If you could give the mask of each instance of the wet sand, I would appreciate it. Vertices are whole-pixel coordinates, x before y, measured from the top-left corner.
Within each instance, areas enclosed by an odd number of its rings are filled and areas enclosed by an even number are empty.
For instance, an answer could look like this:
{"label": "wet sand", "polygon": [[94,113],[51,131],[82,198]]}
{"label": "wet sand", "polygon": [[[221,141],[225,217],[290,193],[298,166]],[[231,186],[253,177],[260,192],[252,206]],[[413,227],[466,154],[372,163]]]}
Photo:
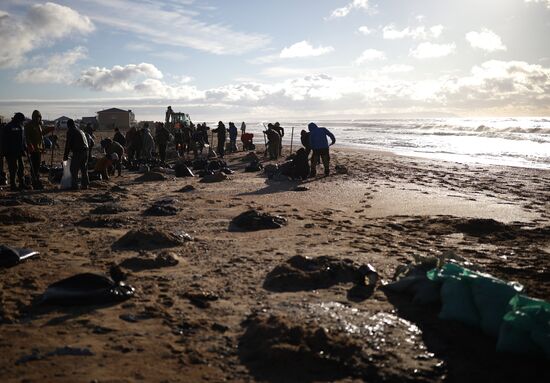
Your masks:
{"label": "wet sand", "polygon": [[[0,367],[3,381],[49,382],[296,381],[401,381],[549,381],[548,361],[495,353],[495,340],[465,325],[437,320],[438,307],[413,306],[409,297],[392,294],[379,288],[357,294],[348,279],[312,289],[296,286],[284,292],[264,285],[271,272],[296,256],[312,257],[329,256],[335,261],[347,259],[357,266],[371,263],[386,282],[391,279],[398,265],[412,261],[416,255],[429,256],[451,251],[500,278],[521,282],[530,296],[550,300],[550,172],[541,170],[448,163],[352,149],[334,149],[331,166],[345,165],[350,172],[298,182],[267,180],[261,173],[244,173],[243,153],[229,154],[226,159],[234,172],[227,181],[210,184],[166,174],[166,181],[136,182],[140,174],[124,172],[123,177],[95,183],[87,192],[57,191],[52,185],[40,192],[11,193],[0,190],[0,243],[39,250],[41,255],[0,273]],[[64,307],[39,305],[40,296],[49,284],[80,272],[105,272],[116,263],[128,274],[127,282],[136,288],[136,296],[123,303],[103,306]],[[164,249],[153,244],[148,250],[113,246],[127,231],[153,228],[165,233],[190,234],[193,239]],[[229,230],[231,218],[251,208],[285,217],[289,223],[280,229],[249,232]],[[175,215],[153,216],[142,213],[162,198],[174,199]],[[492,219],[501,223],[496,231],[480,232],[474,218]],[[121,209],[105,209],[113,214],[90,214],[102,202],[113,202]],[[158,267],[153,258],[158,254],[179,261],[175,266]],[[53,205],[37,205],[41,196],[50,198]],[[292,191],[298,184],[308,187],[308,191]],[[180,192],[185,185],[195,186],[193,191]]]}

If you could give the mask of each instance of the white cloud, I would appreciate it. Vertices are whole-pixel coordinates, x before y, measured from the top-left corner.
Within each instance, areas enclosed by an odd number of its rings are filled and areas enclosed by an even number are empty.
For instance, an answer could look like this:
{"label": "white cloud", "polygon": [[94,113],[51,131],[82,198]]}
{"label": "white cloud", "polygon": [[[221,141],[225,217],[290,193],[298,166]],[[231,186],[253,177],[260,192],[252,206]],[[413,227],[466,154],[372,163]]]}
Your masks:
{"label": "white cloud", "polygon": [[0,12],[0,67],[16,67],[23,62],[27,53],[37,48],[48,46],[61,39],[75,35],[81,35],[89,33],[94,30],[94,26],[88,17],[82,15],[68,7],[49,2],[44,4],[34,4],[27,10],[27,14],[22,18],[15,17],[5,12]]}
{"label": "white cloud", "polygon": [[[201,13],[192,7],[193,3],[189,2],[182,4],[157,0],[87,0],[83,6],[89,7],[89,13],[93,20],[114,29],[131,33],[145,42],[190,48],[219,55],[236,55],[255,50],[268,44],[270,40],[267,36],[254,33],[239,32],[230,26],[223,24],[199,20]],[[201,12],[212,12],[212,9],[202,7]]]}
{"label": "white cloud", "polygon": [[289,47],[285,47],[280,53],[280,58],[294,58],[307,57],[320,56],[331,52],[335,49],[330,46],[326,47],[322,46],[315,48],[308,42],[304,40],[294,44]]}
{"label": "white cloud", "polygon": [[390,65],[382,67],[380,71],[383,73],[403,73],[410,72],[414,70],[414,67],[410,65],[400,64],[392,64],[394,65]]}
{"label": "white cloud", "polygon": [[410,51],[410,56],[420,59],[437,58],[447,56],[455,52],[457,46],[453,43],[445,44],[437,44],[429,42],[424,42],[419,44],[416,48]]}
{"label": "white cloud", "polygon": [[47,61],[47,65],[44,67],[39,67],[26,69],[18,73],[15,78],[16,81],[22,83],[61,83],[68,84],[73,80],[72,67],[75,63],[87,57],[87,52],[86,48],[80,46],[63,53],[52,55]]}
{"label": "white cloud", "polygon": [[117,65],[110,69],[97,67],[92,67],[82,72],[76,83],[81,86],[87,87],[94,90],[115,92],[132,90],[135,86],[134,79],[145,77],[146,81],[150,79],[157,80],[163,77],[162,73],[152,64],[148,63],[142,63],[140,64],[130,64],[123,66]]}
{"label": "white cloud", "polygon": [[374,49],[368,49],[364,51],[363,51],[361,55],[354,61],[354,64],[359,65],[368,62],[378,60],[385,60],[386,56],[384,52]]}
{"label": "white cloud", "polygon": [[359,9],[368,10],[369,8],[369,1],[367,0],[352,0],[352,1],[343,7],[339,8],[336,9],[332,11],[330,17],[329,15],[329,19],[339,18],[347,16],[351,11],[355,9]]}
{"label": "white cloud", "polygon": [[383,27],[383,38],[391,40],[407,38],[408,37],[415,39],[423,39],[436,38],[440,37],[444,29],[443,25],[435,25],[431,27],[427,28],[426,26],[419,26],[415,28],[407,27],[401,30],[397,29],[395,25],[391,24]]}
{"label": "white cloud", "polygon": [[358,30],[361,34],[365,35],[369,35],[370,34],[374,31],[367,26],[362,26],[358,28]]}
{"label": "white cloud", "polygon": [[542,3],[544,4],[544,2],[549,10],[550,8],[550,0],[525,0],[525,2]]}
{"label": "white cloud", "polygon": [[486,28],[482,28],[481,32],[474,31],[468,32],[465,36],[466,39],[473,48],[477,48],[489,52],[500,50],[507,50],[506,46],[502,42],[501,38],[496,34],[492,31]]}

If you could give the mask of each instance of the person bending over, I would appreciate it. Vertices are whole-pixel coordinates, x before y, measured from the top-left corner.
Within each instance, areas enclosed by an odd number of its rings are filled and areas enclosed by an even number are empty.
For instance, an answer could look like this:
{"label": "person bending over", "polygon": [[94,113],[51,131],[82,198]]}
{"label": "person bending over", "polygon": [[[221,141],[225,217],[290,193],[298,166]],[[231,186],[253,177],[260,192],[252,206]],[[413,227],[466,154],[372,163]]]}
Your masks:
{"label": "person bending over", "polygon": [[[311,171],[310,176],[312,177],[316,176],[316,168],[319,156],[321,158],[323,163],[325,176],[330,175],[329,165],[330,161],[329,146],[333,145],[336,141],[335,136],[327,129],[323,127],[319,127],[313,122],[308,125],[308,129],[310,134],[310,145],[313,153],[311,159]],[[329,145],[327,137],[329,137],[332,141]]]}

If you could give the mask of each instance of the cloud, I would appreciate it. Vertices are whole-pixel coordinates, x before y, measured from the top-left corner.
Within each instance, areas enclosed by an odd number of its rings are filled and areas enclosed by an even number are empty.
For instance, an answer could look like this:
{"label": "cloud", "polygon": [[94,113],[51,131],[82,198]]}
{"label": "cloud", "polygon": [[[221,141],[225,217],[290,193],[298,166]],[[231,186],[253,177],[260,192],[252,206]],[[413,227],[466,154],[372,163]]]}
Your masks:
{"label": "cloud", "polygon": [[525,2],[541,3],[546,4],[546,6],[549,10],[550,8],[550,0],[525,0]]}
{"label": "cloud", "polygon": [[536,64],[532,64],[522,61],[510,61],[490,60],[472,68],[470,75],[448,79],[444,84],[441,91],[445,93],[447,99],[458,104],[469,104],[478,103],[478,107],[485,104],[502,105],[506,103],[531,106],[540,105],[550,105],[550,69]]}
{"label": "cloud", "polygon": [[[113,92],[128,91],[134,89],[136,85],[131,81],[145,76],[146,80],[150,79],[154,80],[161,79],[163,75],[153,64],[145,63],[139,64],[130,64],[123,66],[117,65],[110,69],[106,68],[94,67],[89,68],[83,71],[75,84],[98,91],[108,91]],[[153,84],[149,83],[152,88]]]}
{"label": "cloud", "polygon": [[447,56],[455,52],[456,48],[456,44],[452,43],[446,44],[437,44],[429,42],[424,42],[419,44],[416,48],[410,51],[410,56],[420,59],[437,58]]}
{"label": "cloud", "polygon": [[392,64],[394,65],[390,65],[382,67],[380,71],[383,73],[403,73],[410,72],[414,70],[414,67],[409,65],[401,64]]}
{"label": "cloud", "polygon": [[482,28],[481,32],[472,31],[467,33],[465,36],[466,39],[473,48],[477,48],[485,51],[490,52],[507,49],[503,43],[500,37],[492,31],[486,28]]}
{"label": "cloud", "polygon": [[320,56],[331,52],[335,49],[330,46],[326,47],[320,46],[315,48],[308,42],[304,40],[296,43],[290,46],[291,47],[286,47],[280,52],[279,57],[282,58],[298,58],[307,57]]}
{"label": "cloud", "polygon": [[229,25],[199,20],[201,13],[212,12],[214,9],[201,7],[193,8],[194,3],[169,2],[157,0],[121,0],[117,1],[103,0],[89,0],[81,3],[83,7],[87,7],[89,13],[93,20],[114,29],[127,32],[139,38],[145,42],[156,44],[163,44],[178,47],[184,47],[220,55],[238,55],[246,52],[253,51],[266,45],[270,42],[270,38],[264,35],[237,31]]}
{"label": "cloud", "polygon": [[15,78],[16,81],[22,83],[60,83],[69,84],[73,80],[72,67],[75,63],[87,57],[87,52],[86,48],[80,46],[63,53],[53,55],[48,59],[45,67],[39,67],[26,69],[18,73]]}
{"label": "cloud", "polygon": [[354,64],[359,65],[368,62],[378,60],[385,60],[386,56],[384,52],[374,49],[368,49],[364,51],[363,51],[361,55],[354,61]]}
{"label": "cloud", "polygon": [[68,7],[49,2],[44,4],[37,4],[30,6],[24,18],[19,18],[4,12],[0,12],[0,64],[0,68],[7,67],[17,67],[24,62],[26,54],[35,49],[51,45],[57,41],[70,36],[88,34],[94,30],[94,26],[88,17],[82,15]]}
{"label": "cloud", "polygon": [[368,10],[369,8],[369,1],[367,0],[354,0],[349,3],[343,7],[333,10],[328,18],[328,19],[341,18],[347,16],[352,10],[359,9]]}
{"label": "cloud", "polygon": [[364,35],[368,35],[372,33],[374,31],[367,26],[360,26],[358,29],[359,32]]}
{"label": "cloud", "polygon": [[407,38],[407,37],[415,39],[423,39],[436,38],[440,37],[444,29],[443,25],[435,25],[431,27],[421,26],[414,28],[407,27],[401,30],[396,29],[395,25],[391,24],[383,27],[383,38],[386,39],[391,40]]}

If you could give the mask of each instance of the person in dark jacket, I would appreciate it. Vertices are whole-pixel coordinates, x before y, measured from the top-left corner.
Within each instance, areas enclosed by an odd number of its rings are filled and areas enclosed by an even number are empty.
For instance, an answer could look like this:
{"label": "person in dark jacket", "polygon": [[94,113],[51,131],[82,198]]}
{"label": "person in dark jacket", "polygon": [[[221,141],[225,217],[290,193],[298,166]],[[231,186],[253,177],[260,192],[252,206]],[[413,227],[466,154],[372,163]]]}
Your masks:
{"label": "person in dark jacket", "polygon": [[10,187],[12,191],[18,190],[16,183],[16,176],[18,180],[19,188],[22,189],[25,187],[23,179],[24,173],[24,167],[22,158],[26,149],[26,143],[23,124],[25,120],[24,114],[16,112],[10,123],[4,126],[2,133],[2,145],[1,152],[6,158],[8,164],[10,183]]}
{"label": "person in dark jacket", "polygon": [[67,122],[67,131],[64,155],[64,161],[68,160],[69,155],[72,151],[72,157],[70,166],[70,170],[72,179],[72,190],[78,190],[78,176],[80,171],[82,179],[82,189],[87,189],[89,184],[87,164],[88,164],[88,144],[85,132],[77,128],[73,120],[69,119]]}
{"label": "person in dark jacket", "polygon": [[7,179],[6,174],[4,171],[4,156],[2,146],[2,137],[3,131],[5,124],[0,122],[0,186],[4,186],[7,185]]}
{"label": "person in dark jacket", "polygon": [[227,129],[226,128],[222,121],[219,121],[218,126],[219,127],[211,131],[214,133],[217,133],[217,147],[218,155],[222,158],[224,157],[225,149],[225,145]]}
{"label": "person in dark jacket", "polygon": [[267,137],[268,143],[267,151],[271,160],[277,159],[279,155],[280,151],[280,147],[281,139],[280,135],[275,128],[273,124],[269,123],[267,131],[265,133]]}
{"label": "person in dark jacket", "polygon": [[237,128],[233,122],[230,122],[229,125],[229,129],[230,147],[232,152],[236,152],[237,150],[236,142],[237,140],[238,132]]}
{"label": "person in dark jacket", "polygon": [[156,128],[155,137],[156,142],[158,147],[159,157],[161,162],[165,164],[166,158],[166,152],[168,143],[170,140],[170,133],[166,127],[162,123],[158,123]]}
{"label": "person in dark jacket", "polygon": [[135,126],[133,126],[126,132],[126,140],[128,156],[129,161],[139,160],[140,156],[140,153],[142,145],[142,140],[140,135]]}
{"label": "person in dark jacket", "polygon": [[280,124],[279,122],[275,122],[277,123],[273,124],[273,128],[279,135],[279,139],[280,139],[278,156],[279,158],[282,154],[282,150],[283,146],[282,143],[282,139],[284,136],[284,128],[280,126]]}
{"label": "person in dark jacket", "polygon": [[[329,167],[330,159],[329,150],[329,146],[333,145],[336,141],[334,135],[327,129],[323,127],[319,127],[313,122],[308,125],[308,129],[310,134],[310,143],[313,153],[311,159],[311,171],[310,176],[313,177],[316,175],[316,166],[318,162],[318,158],[321,157],[324,167],[325,176],[328,176],[330,172]],[[327,137],[331,138],[331,142],[329,145]]]}
{"label": "person in dark jacket", "polygon": [[123,147],[127,146],[126,145],[126,139],[124,135],[120,132],[119,128],[115,128],[115,133],[112,140],[118,143]]}
{"label": "person in dark jacket", "polygon": [[26,124],[24,130],[27,147],[27,151],[29,155],[30,166],[33,188],[36,189],[43,189],[43,186],[40,180],[39,174],[40,176],[39,170],[41,163],[41,155],[44,150],[44,142],[42,122],[42,118],[41,113],[37,110],[33,110],[31,121]]}

